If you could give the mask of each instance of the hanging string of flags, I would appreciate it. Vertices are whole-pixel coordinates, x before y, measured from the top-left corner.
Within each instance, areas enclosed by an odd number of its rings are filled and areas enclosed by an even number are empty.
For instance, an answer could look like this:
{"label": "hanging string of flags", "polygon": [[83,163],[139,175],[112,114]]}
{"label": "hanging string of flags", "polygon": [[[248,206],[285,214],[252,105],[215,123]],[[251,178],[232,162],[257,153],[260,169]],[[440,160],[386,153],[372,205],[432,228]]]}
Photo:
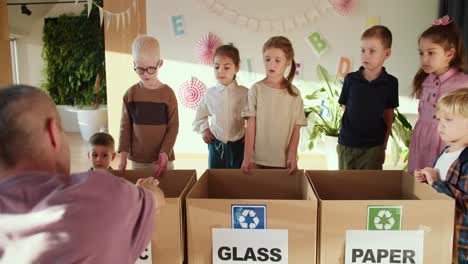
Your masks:
{"label": "hanging string of flags", "polygon": [[199,0],[211,11],[216,14],[225,18],[229,22],[246,28],[252,31],[269,32],[288,32],[293,31],[315,21],[318,17],[334,7],[329,0],[320,0],[310,1],[312,5],[311,9],[306,9],[305,12],[284,18],[266,19],[251,17],[240,13],[225,5],[221,1],[223,0]]}
{"label": "hanging string of flags", "polygon": [[[117,21],[116,22],[116,28],[118,32],[121,24],[124,30],[126,26],[131,23],[131,9],[133,8],[134,13],[137,13],[137,5],[136,0],[133,0],[132,5],[128,7],[125,11],[117,13],[108,11],[106,10],[102,7],[92,0],[87,0],[88,16],[88,18],[90,14],[93,7],[94,6],[99,9],[100,21],[101,26],[103,25],[104,17],[106,17],[106,30],[109,30],[109,28],[113,20]],[[78,2],[78,0],[75,0],[75,6]]]}

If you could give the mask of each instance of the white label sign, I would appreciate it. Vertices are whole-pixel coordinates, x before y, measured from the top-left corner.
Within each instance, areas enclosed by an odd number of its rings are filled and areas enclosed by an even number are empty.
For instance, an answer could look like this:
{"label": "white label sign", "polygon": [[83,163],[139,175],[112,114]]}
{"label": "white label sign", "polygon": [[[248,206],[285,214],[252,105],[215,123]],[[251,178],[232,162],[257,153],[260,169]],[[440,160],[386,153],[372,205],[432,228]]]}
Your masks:
{"label": "white label sign", "polygon": [[136,264],[152,264],[152,257],[151,242],[150,242],[146,249],[141,253],[139,257],[135,263]]}
{"label": "white label sign", "polygon": [[288,230],[272,229],[230,229],[212,228],[213,254],[213,264],[235,264],[239,263],[246,264],[254,263],[277,264],[288,264]]}
{"label": "white label sign", "polygon": [[378,231],[356,230],[346,230],[346,247],[345,264],[396,264],[403,263],[408,264],[413,263],[418,264],[422,264],[424,252],[423,248],[424,242],[424,231],[420,230],[416,231]]}

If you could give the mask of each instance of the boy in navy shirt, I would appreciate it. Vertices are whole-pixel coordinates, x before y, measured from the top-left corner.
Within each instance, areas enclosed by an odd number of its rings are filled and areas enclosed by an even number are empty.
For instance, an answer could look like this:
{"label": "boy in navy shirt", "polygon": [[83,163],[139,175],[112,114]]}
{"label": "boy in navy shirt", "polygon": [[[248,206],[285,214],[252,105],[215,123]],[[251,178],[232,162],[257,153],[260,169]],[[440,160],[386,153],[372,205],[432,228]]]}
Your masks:
{"label": "boy in navy shirt", "polygon": [[344,170],[358,169],[381,170],[385,159],[385,151],[394,117],[394,109],[399,106],[398,95],[398,79],[387,73],[383,65],[385,61],[391,54],[392,35],[388,27],[378,25],[370,28],[364,32],[361,38],[362,43],[361,50],[361,59],[362,65],[358,71],[350,73],[345,77],[339,101],[344,110],[339,136],[337,149],[339,161],[339,169]]}

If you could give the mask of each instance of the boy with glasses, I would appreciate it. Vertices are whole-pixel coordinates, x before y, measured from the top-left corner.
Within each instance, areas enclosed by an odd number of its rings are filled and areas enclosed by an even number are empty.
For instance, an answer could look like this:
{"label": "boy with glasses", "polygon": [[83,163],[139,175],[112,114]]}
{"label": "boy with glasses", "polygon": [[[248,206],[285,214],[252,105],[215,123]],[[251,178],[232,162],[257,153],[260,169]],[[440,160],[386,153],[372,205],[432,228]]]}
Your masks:
{"label": "boy with glasses", "polygon": [[140,36],[135,39],[132,45],[132,52],[134,60],[134,69],[141,81],[128,89],[123,98],[123,103],[120,134],[118,151],[121,155],[119,170],[124,172],[127,165],[127,158],[131,160],[133,168],[150,168],[154,170],[156,176],[158,176],[167,169],[173,169],[174,154],[173,149],[178,132],[179,125],[177,99],[172,89],[167,85],[162,83],[157,76],[159,68],[163,66],[163,61],[160,57],[159,43],[156,39],[150,36]]}

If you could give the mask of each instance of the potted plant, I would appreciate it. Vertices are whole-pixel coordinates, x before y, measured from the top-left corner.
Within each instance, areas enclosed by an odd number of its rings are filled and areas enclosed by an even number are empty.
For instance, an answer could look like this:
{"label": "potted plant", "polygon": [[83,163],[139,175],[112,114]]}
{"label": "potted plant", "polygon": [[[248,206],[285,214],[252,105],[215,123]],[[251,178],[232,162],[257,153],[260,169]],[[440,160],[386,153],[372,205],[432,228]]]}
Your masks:
{"label": "potted plant", "polygon": [[[327,165],[328,169],[338,169],[338,162],[336,150],[342,115],[342,107],[338,102],[343,82],[335,76],[331,76],[323,66],[317,65],[317,76],[321,85],[310,94],[306,96],[305,114],[309,122],[313,123],[307,135],[309,138],[309,150],[320,144],[324,147],[325,154],[327,157]],[[390,141],[392,158],[395,166],[400,162],[407,163],[409,146],[412,133],[412,126],[404,115],[395,108],[395,119],[392,128]]]}
{"label": "potted plant", "polygon": [[305,97],[307,101],[305,109],[306,116],[309,122],[313,123],[312,129],[310,130],[309,137],[309,149],[312,149],[320,143],[324,147],[324,151],[327,157],[327,167],[330,169],[338,169],[338,163],[336,149],[341,121],[342,111],[338,101],[342,85],[342,81],[336,77],[332,77],[324,67],[318,64],[317,69],[317,76],[321,84],[321,85],[310,94]]}
{"label": "potted plant", "polygon": [[104,48],[104,34],[100,22],[98,9],[93,9],[88,18],[86,5],[80,16],[68,15],[62,15],[56,18],[47,18],[44,25],[43,40],[44,44],[42,54],[45,64],[45,70],[46,80],[43,86],[49,93],[57,105],[71,105],[69,111],[76,112],[81,134],[84,140],[88,140],[91,135],[98,131],[107,129],[107,110],[105,106],[107,97],[106,92]]}

